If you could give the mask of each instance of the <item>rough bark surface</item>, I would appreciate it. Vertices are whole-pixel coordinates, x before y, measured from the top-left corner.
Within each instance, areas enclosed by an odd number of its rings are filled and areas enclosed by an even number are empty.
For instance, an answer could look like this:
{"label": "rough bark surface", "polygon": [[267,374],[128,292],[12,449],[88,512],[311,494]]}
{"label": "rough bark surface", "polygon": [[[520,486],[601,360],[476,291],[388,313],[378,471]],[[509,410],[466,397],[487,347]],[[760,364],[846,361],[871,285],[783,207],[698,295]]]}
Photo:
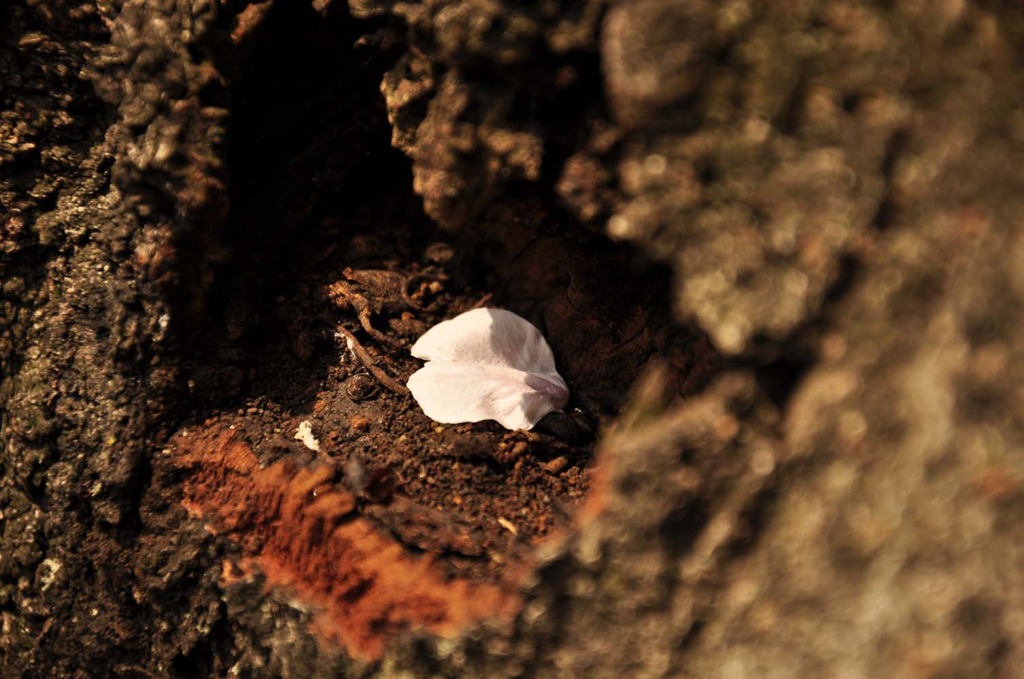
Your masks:
{"label": "rough bark surface", "polygon": [[[1024,11],[995,3],[547,1],[524,5],[506,0],[246,2],[204,0],[11,1],[0,8],[0,676],[762,677],[844,676],[1013,677],[1024,664],[1024,315]],[[374,512],[370,491],[325,455],[215,434],[227,411],[246,437],[264,410],[245,408],[254,396],[307,405],[330,374],[316,332],[316,289],[330,279],[319,262],[386,261],[444,233],[450,245],[422,258],[468,284],[463,299],[488,290],[543,325],[580,398],[580,417],[537,437],[501,440],[502,450],[555,450],[546,462],[565,494],[590,486],[585,503],[511,570],[458,577],[382,537],[429,552],[438,538],[398,528],[378,533],[353,508]],[[381,591],[421,568],[430,608]],[[464,447],[497,444],[499,433],[468,429],[436,434]],[[375,566],[330,572],[308,567],[326,554]],[[514,461],[498,464],[517,484],[538,482]],[[470,551],[451,535],[437,562]],[[390,395],[380,417],[410,409]],[[294,347],[295,362],[272,360],[281,346]],[[549,516],[534,506],[522,521]]]}

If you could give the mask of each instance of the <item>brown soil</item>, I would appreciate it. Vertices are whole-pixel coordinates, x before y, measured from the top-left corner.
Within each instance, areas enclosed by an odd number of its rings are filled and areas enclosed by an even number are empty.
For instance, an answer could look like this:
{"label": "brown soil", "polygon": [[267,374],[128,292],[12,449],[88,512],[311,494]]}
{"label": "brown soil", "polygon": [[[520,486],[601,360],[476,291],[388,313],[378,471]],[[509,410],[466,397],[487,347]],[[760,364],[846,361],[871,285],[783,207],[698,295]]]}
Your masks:
{"label": "brown soil", "polygon": [[[516,582],[527,570],[534,547],[568,525],[587,492],[596,433],[614,416],[626,389],[651,354],[676,357],[677,390],[685,394],[704,382],[715,361],[703,339],[671,322],[661,305],[645,303],[667,287],[663,271],[644,266],[633,280],[610,279],[601,275],[632,255],[596,238],[545,237],[536,212],[535,237],[523,245],[484,235],[473,241],[440,242],[430,229],[386,228],[346,237],[328,228],[327,241],[340,245],[313,248],[303,283],[271,304],[258,361],[233,369],[242,386],[237,397],[218,404],[198,404],[194,417],[172,437],[157,484],[169,488],[184,478],[184,506],[241,547],[230,582],[255,566],[272,586],[281,586],[315,608],[314,626],[364,659],[376,658],[389,635],[413,627],[441,633],[514,607]],[[508,431],[493,422],[441,425],[426,418],[403,385],[421,363],[409,354],[410,343],[432,325],[481,304],[509,307],[527,316],[546,332],[574,395],[565,412],[548,415],[533,431]],[[198,356],[192,374],[207,386],[232,374],[222,359],[204,363]],[[309,420],[320,450],[313,451],[294,437],[301,422]],[[372,333],[359,322],[356,308],[369,308]]]}

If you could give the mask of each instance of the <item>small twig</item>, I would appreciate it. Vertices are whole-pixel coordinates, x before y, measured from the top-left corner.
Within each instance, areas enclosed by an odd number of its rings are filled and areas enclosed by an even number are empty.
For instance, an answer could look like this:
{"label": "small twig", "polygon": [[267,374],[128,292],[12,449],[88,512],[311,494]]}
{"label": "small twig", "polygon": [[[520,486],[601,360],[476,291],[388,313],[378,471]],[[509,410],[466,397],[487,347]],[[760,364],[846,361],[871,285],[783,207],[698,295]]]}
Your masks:
{"label": "small twig", "polygon": [[359,342],[351,332],[341,325],[336,325],[337,332],[345,339],[347,347],[372,375],[385,387],[392,391],[401,395],[405,395],[409,393],[408,389],[389,375],[382,369],[375,365],[373,357],[369,353]]}
{"label": "small twig", "polygon": [[156,675],[155,675],[146,669],[138,665],[130,664],[118,664],[113,667],[114,671],[121,675],[127,672],[132,672],[143,675],[152,679],[156,679]]}
{"label": "small twig", "polygon": [[[447,276],[426,272],[409,274],[404,280],[401,287],[401,295],[405,303],[411,308],[421,310],[431,310],[431,308],[436,306],[436,301],[429,304],[424,305],[421,301],[414,298],[410,291],[414,284],[422,281],[440,284],[447,280]],[[440,285],[435,289],[430,287],[430,291],[436,294],[442,289]]]}
{"label": "small twig", "polygon": [[493,297],[493,293],[486,293],[482,298],[473,304],[469,309],[476,309],[486,307],[491,301]]}

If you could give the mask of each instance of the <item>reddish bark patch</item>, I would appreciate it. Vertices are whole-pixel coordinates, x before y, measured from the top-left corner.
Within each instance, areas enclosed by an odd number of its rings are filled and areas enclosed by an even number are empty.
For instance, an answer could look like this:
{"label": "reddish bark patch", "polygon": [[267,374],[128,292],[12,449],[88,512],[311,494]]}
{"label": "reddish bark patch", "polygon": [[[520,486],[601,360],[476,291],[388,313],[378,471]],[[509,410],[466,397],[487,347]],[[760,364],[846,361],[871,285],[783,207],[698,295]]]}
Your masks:
{"label": "reddish bark patch", "polygon": [[380,658],[389,640],[404,632],[418,629],[449,637],[469,626],[491,617],[511,618],[521,606],[518,596],[508,588],[444,577],[430,558],[413,558],[402,546],[357,512],[356,497],[332,483],[336,472],[327,465],[303,467],[285,460],[261,470],[252,448],[233,431],[216,428],[178,435],[172,440],[173,463],[189,472],[184,487],[184,504],[191,513],[204,519],[217,533],[228,533],[240,544],[248,561],[260,567],[269,586],[286,588],[314,609],[313,626],[323,637],[342,644],[352,656],[368,662]]}

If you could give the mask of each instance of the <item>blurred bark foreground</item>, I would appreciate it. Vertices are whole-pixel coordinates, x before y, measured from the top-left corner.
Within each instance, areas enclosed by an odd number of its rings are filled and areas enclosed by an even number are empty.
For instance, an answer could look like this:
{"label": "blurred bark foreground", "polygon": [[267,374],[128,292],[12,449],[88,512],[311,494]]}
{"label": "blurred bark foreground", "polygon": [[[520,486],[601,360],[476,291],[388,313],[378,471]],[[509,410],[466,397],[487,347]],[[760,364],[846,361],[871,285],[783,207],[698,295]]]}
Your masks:
{"label": "blurred bark foreground", "polygon": [[[1024,11],[985,3],[717,3],[653,0],[516,3],[505,0],[282,2],[13,0],[0,7],[0,675],[9,676],[766,677],[1015,676],[1024,663],[1024,360]],[[448,267],[506,272],[505,294],[544,322],[558,354],[600,408],[621,408],[599,434],[586,498],[573,520],[499,583],[443,577],[432,560],[405,554],[354,513],[368,490],[291,440],[203,426],[206,415],[259,393],[261,352],[281,335],[310,366],[324,349],[314,303],[320,255],[347,263],[380,246],[366,224],[403,222],[414,234],[441,226],[454,251]],[[314,390],[322,375],[284,370],[279,383]],[[452,528],[448,550],[473,557],[477,546]],[[672,282],[642,298],[632,293],[662,271]],[[611,300],[594,279],[631,291]],[[686,378],[713,363],[714,377]]]}

